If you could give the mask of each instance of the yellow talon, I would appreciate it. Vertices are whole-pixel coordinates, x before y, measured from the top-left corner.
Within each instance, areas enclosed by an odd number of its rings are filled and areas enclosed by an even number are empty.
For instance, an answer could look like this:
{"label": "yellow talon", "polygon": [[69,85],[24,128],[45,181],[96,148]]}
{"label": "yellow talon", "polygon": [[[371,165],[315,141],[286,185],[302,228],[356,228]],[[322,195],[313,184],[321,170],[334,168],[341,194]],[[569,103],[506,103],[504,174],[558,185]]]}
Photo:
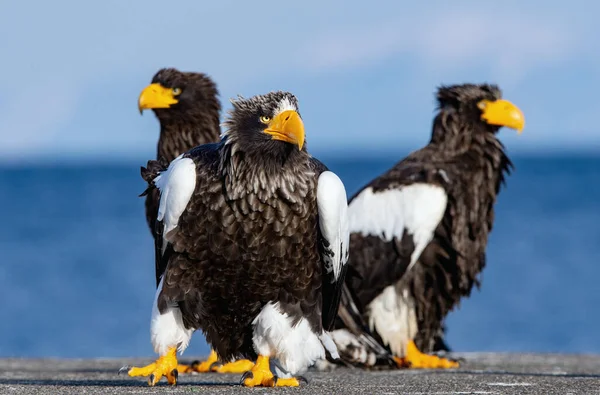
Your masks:
{"label": "yellow talon", "polygon": [[392,358],[396,363],[398,368],[409,368],[410,366],[410,364],[406,357],[402,358],[394,356]]}
{"label": "yellow talon", "polygon": [[247,374],[249,377],[243,378],[243,386],[253,387],[257,386],[272,387],[276,386],[281,387],[288,386],[295,387],[299,386],[299,380],[296,378],[280,378],[276,379],[270,369],[269,362],[269,358],[261,355],[259,355],[256,362],[252,368]]}
{"label": "yellow talon", "polygon": [[459,363],[446,358],[442,358],[432,355],[425,354],[419,351],[419,350],[413,340],[408,343],[406,355],[404,358],[398,358],[397,363],[400,362],[405,366],[407,365],[411,368],[459,368]]}
{"label": "yellow talon", "polygon": [[233,362],[227,363],[221,366],[214,368],[213,371],[220,373],[244,373],[251,370],[255,364],[249,360],[241,359],[243,360],[238,360]]}
{"label": "yellow talon", "polygon": [[248,377],[243,380],[243,385],[251,387],[258,386],[274,386],[274,376],[270,369],[269,362],[269,358],[259,355],[256,362],[250,371],[251,377]]}
{"label": "yellow talon", "polygon": [[177,366],[178,373],[195,373],[193,372],[202,373],[214,372],[221,373],[244,373],[252,369],[254,363],[249,360],[240,360],[224,364],[220,366],[218,364],[218,357],[215,351],[212,349],[208,357],[204,362],[198,363],[193,363],[190,365],[185,365],[181,364]]}
{"label": "yellow talon", "polygon": [[294,378],[280,378],[276,380],[275,386],[280,387],[298,387],[299,383],[298,379]]}
{"label": "yellow talon", "polygon": [[204,362],[198,363],[194,363],[190,365],[178,365],[177,369],[179,373],[191,373],[195,372],[202,373],[206,373],[210,372],[214,370],[213,365],[214,363],[218,362],[218,358],[216,352],[212,349],[208,358]]}
{"label": "yellow talon", "polygon": [[174,386],[177,382],[178,374],[178,365],[176,355],[177,349],[173,347],[168,350],[166,354],[158,358],[157,361],[144,367],[133,367],[128,370],[128,375],[132,377],[145,376],[143,377],[149,376],[148,385],[153,386],[157,384],[163,376],[166,376],[168,383]]}

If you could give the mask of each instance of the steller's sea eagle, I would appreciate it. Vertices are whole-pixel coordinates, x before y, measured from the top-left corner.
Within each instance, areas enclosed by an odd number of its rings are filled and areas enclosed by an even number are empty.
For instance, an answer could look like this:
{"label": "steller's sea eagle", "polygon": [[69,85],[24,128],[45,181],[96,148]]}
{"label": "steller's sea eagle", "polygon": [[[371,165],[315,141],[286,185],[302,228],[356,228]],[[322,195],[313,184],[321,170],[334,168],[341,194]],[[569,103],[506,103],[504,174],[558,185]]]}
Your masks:
{"label": "steller's sea eagle", "polygon": [[150,161],[145,174],[150,189],[159,188],[160,200],[157,222],[159,239],[156,253],[167,268],[157,290],[152,312],[151,339],[159,360],[145,367],[128,369],[129,376],[149,376],[149,385],[155,385],[164,374],[171,385],[177,382],[177,351],[185,351],[194,330],[200,329],[223,361],[239,358],[257,359],[255,364],[242,380],[245,386],[299,386],[299,380],[295,376],[328,353],[336,359],[337,350],[328,333],[336,316],[348,257],[347,197],[344,186],[338,177],[307,152],[304,142],[304,128],[295,96],[287,92],[273,92],[268,94],[232,101],[233,107],[220,143],[202,145],[178,157],[165,170],[155,161]]}
{"label": "steller's sea eagle", "polygon": [[525,117],[516,106],[501,98],[501,90],[493,84],[441,86],[436,94],[440,109],[434,119],[431,140],[427,146],[414,152],[365,186],[350,199],[348,211],[351,239],[349,267],[359,275],[348,275],[346,281],[351,298],[343,299],[340,311],[351,309],[354,302],[359,312],[352,323],[346,315],[338,320],[333,336],[342,357],[347,356],[349,363],[371,365],[375,360],[357,360],[358,356],[368,355],[356,351],[357,341],[346,328],[359,324],[367,327],[395,356],[399,365],[421,368],[442,368],[459,366],[455,361],[422,353],[418,346],[428,349],[439,336],[445,316],[480,282],[478,276],[485,264],[485,252],[488,235],[492,228],[497,193],[512,165],[497,134],[502,125],[522,132]]}
{"label": "steller's sea eagle", "polygon": [[[196,72],[182,72],[174,68],[162,68],[154,75],[150,84],[141,91],[138,100],[138,107],[141,113],[149,108],[154,112],[160,123],[160,133],[157,149],[157,159],[167,164],[180,155],[199,145],[220,141],[220,116],[221,106],[218,96],[218,90],[213,80],[205,74]],[[195,361],[190,365],[178,365],[179,372],[205,372],[214,371],[222,373],[233,373],[244,372],[253,366],[253,361],[241,360],[223,365],[219,364],[216,353],[212,349],[208,359],[202,363]],[[145,202],[147,223],[156,243],[155,222],[158,214],[159,198],[158,190],[153,189],[147,194]],[[158,258],[155,262],[156,283],[158,287],[166,265]]]}

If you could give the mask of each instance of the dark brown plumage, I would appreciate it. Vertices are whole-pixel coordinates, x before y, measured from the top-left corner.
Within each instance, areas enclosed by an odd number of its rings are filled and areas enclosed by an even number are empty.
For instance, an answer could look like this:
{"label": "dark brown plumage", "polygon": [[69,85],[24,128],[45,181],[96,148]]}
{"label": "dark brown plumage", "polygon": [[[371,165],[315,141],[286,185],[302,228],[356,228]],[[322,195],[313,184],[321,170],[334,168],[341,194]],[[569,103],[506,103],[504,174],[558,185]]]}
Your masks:
{"label": "dark brown plumage", "polygon": [[[221,108],[216,85],[209,76],[202,73],[190,72],[181,72],[173,68],[165,68],[158,71],[152,79],[151,84],[142,91],[138,102],[140,110],[152,109],[160,123],[160,134],[157,146],[157,160],[165,166],[178,156],[199,145],[220,141],[220,131],[219,120]],[[157,190],[151,190],[147,195],[145,202],[147,223],[154,238],[155,236],[155,221],[157,214],[159,197]],[[157,286],[164,270],[157,261],[155,269]]]}
{"label": "dark brown plumage", "polygon": [[[264,358],[277,357],[281,364],[280,372],[295,374],[325,355],[325,348],[334,356],[338,354],[327,334],[336,316],[346,265],[348,242],[345,190],[339,179],[320,162],[309,155],[304,144],[304,131],[295,96],[285,92],[275,93],[234,101],[230,117],[226,123],[228,129],[220,143],[199,146],[175,160],[155,178],[158,168],[154,160],[143,173],[151,191],[156,186],[162,192],[157,223],[157,255],[166,270],[158,290],[152,330],[154,344],[159,353],[167,348],[187,346],[188,330],[201,329],[222,360],[260,357],[256,365],[259,370]],[[244,381],[248,385],[267,385],[253,368],[255,376]],[[181,315],[181,321],[171,321],[168,327],[160,322],[174,315]]]}
{"label": "dark brown plumage", "polygon": [[[407,343],[414,341],[424,351],[429,352],[440,345],[444,318],[464,297],[469,295],[474,285],[479,286],[479,276],[485,265],[485,252],[488,235],[492,228],[494,216],[493,208],[499,189],[511,167],[511,163],[496,135],[502,125],[521,129],[524,123],[521,111],[508,102],[501,100],[501,92],[496,86],[466,84],[439,88],[437,96],[440,110],[434,119],[431,141],[427,146],[413,153],[367,185],[351,198],[349,205],[351,240],[350,265],[359,275],[347,277],[347,283],[365,323],[369,324],[376,337],[398,357],[407,357],[413,365],[428,367],[447,367],[451,365],[416,354]],[[390,327],[399,321],[402,331],[396,333]],[[349,323],[338,320],[338,328],[344,328]]]}

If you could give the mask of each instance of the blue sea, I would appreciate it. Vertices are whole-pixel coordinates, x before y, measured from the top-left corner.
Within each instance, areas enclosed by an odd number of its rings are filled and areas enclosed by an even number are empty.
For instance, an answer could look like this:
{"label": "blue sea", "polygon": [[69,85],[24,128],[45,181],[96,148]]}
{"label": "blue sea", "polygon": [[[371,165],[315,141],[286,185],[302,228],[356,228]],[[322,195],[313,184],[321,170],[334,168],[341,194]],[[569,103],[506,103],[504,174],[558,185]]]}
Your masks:
{"label": "blue sea", "polygon": [[[149,321],[155,286],[152,240],[144,218],[143,198],[136,197],[145,189],[139,174],[139,162],[107,164],[74,163],[48,166],[0,166],[0,204],[2,216],[0,231],[0,356],[43,357],[106,357],[153,356],[149,335]],[[476,290],[447,319],[449,345],[456,351],[514,351],[600,353],[599,327],[600,323],[600,157],[584,156],[513,157],[516,167],[497,203],[495,225],[488,244],[488,261],[481,290]],[[384,158],[321,159],[344,180],[349,196],[366,182],[395,163],[400,156]],[[191,357],[206,354],[208,349],[202,334],[198,332],[184,356]]]}

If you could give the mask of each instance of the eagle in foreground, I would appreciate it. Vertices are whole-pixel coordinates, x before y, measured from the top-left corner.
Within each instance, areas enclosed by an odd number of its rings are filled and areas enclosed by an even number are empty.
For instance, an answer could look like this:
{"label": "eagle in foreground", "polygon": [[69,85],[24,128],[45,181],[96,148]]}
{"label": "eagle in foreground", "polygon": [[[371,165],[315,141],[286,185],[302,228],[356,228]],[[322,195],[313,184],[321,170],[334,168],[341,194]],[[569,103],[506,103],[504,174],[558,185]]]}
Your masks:
{"label": "eagle in foreground", "polygon": [[494,216],[493,208],[499,189],[512,165],[496,135],[502,125],[522,132],[525,117],[516,106],[501,98],[501,90],[495,85],[465,84],[438,88],[437,97],[440,109],[433,122],[432,136],[428,145],[413,153],[364,187],[350,199],[348,211],[351,239],[349,266],[360,275],[347,277],[346,284],[352,297],[343,299],[340,312],[356,309],[360,312],[349,319],[349,314],[341,315],[332,334],[343,359],[350,363],[368,365],[376,361],[367,357],[350,328],[362,325],[392,351],[399,365],[420,368],[446,368],[459,366],[455,361],[424,354],[420,350],[430,351],[442,328],[444,318],[475,285],[479,286],[479,275],[485,264],[485,252],[488,235],[492,228]]}
{"label": "eagle in foreground", "polygon": [[[162,68],[153,77],[150,85],[143,89],[139,96],[138,105],[140,113],[148,109],[152,110],[160,122],[160,133],[157,149],[157,160],[169,163],[179,155],[197,146],[208,143],[214,143],[220,141],[220,114],[221,108],[216,85],[210,77],[202,73],[192,72],[182,72],[174,68]],[[205,372],[214,371],[222,373],[228,372],[232,373],[245,372],[254,364],[247,360],[242,360],[219,366],[216,352],[212,351],[207,360],[201,363],[195,360],[191,365],[178,365],[179,372]],[[155,222],[158,214],[159,200],[158,190],[154,189],[147,194],[145,202],[147,222],[156,243]],[[157,259],[155,263],[156,283],[158,285],[165,269],[165,264]]]}
{"label": "eagle in foreground", "polygon": [[156,226],[161,230],[156,253],[167,268],[158,287],[152,313],[151,338],[155,350],[160,356],[156,362],[145,367],[128,369],[129,376],[149,376],[149,385],[155,385],[164,374],[172,385],[178,380],[176,352],[185,350],[195,329],[200,329],[222,360],[227,361],[236,358],[256,358],[256,363],[243,379],[245,386],[298,386],[299,381],[296,375],[326,355],[337,359],[337,350],[328,333],[336,316],[342,286],[345,276],[349,240],[346,192],[340,179],[306,151],[303,125],[295,96],[287,92],[273,92],[268,94],[234,101],[221,143],[200,146],[176,158],[165,171],[156,161],[150,161],[146,172],[149,189],[158,188],[161,196]]}

